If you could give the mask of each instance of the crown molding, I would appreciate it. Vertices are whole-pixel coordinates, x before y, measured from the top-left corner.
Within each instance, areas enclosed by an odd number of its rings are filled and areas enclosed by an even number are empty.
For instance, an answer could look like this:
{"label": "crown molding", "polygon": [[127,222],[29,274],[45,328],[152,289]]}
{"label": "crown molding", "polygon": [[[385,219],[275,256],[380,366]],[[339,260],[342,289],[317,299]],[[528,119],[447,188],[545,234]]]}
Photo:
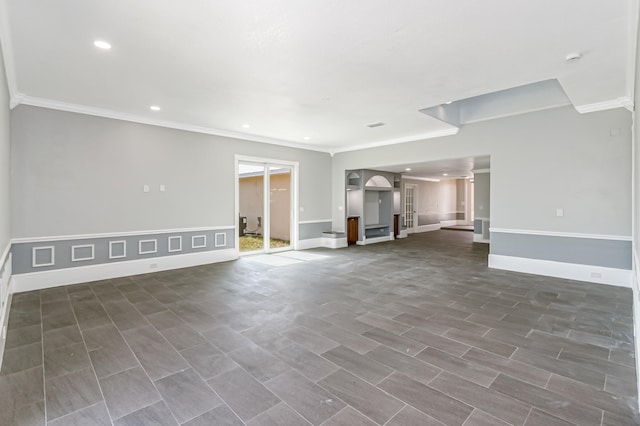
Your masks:
{"label": "crown molding", "polygon": [[422,140],[453,135],[457,134],[459,130],[458,126],[453,128],[405,137],[363,144],[351,146],[346,146],[335,148],[329,152],[333,155],[339,153],[359,150],[378,147]]}
{"label": "crown molding", "polygon": [[487,168],[488,169],[475,169],[471,170],[474,175],[476,174],[489,173],[491,172],[491,169]]}
{"label": "crown molding", "polygon": [[616,99],[612,100],[589,104],[575,106],[575,109],[580,113],[587,113],[607,110],[617,108],[625,108],[633,112],[633,102],[630,97],[621,97]]}
{"label": "crown molding", "polygon": [[200,126],[165,120],[160,120],[138,115],[121,112],[113,110],[70,103],[35,97],[21,94],[16,97],[17,105],[21,104],[100,117],[143,124],[180,130],[244,140],[248,141],[265,143],[306,150],[317,151],[327,153],[329,149],[315,145],[308,145],[300,144],[283,140],[236,132]]}

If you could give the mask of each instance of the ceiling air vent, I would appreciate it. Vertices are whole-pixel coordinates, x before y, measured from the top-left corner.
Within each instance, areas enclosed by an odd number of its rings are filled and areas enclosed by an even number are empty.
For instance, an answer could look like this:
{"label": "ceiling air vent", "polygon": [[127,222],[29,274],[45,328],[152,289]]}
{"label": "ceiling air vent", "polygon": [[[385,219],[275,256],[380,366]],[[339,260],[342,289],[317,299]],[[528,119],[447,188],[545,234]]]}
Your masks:
{"label": "ceiling air vent", "polygon": [[372,128],[383,126],[386,123],[378,122],[376,123],[368,124],[367,127]]}

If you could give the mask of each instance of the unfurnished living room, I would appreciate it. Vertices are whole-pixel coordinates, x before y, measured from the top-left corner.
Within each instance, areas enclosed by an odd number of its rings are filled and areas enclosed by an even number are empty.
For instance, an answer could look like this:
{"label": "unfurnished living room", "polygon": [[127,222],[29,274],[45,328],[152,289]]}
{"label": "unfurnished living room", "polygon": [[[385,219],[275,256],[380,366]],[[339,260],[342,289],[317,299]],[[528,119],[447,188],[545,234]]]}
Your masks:
{"label": "unfurnished living room", "polygon": [[640,329],[638,282],[640,235],[640,144],[638,44],[639,0],[493,1],[304,1],[0,0],[0,425],[286,425],[607,426],[640,424],[636,330]]}

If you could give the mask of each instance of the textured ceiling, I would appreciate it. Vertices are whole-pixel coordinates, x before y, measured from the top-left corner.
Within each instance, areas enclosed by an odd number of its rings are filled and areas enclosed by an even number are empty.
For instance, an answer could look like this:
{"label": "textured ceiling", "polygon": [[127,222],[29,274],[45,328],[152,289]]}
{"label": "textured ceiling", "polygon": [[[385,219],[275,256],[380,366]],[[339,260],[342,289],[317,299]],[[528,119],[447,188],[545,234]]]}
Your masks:
{"label": "textured ceiling", "polygon": [[[538,0],[534,1],[476,0],[370,0],[366,1],[254,0],[233,1],[211,0],[170,1],[166,0],[2,0],[2,45],[9,73],[13,103],[40,105],[237,137],[302,146],[330,151],[409,140],[456,131],[451,125],[419,112],[423,108],[556,78],[574,106],[581,112],[626,105],[630,102],[634,31],[635,0]],[[114,46],[107,52],[92,45],[99,38]],[[574,51],[584,55],[578,62],[566,63],[565,57]],[[366,127],[378,121],[386,124],[378,128]],[[149,111],[150,105],[160,105],[160,112]]]}

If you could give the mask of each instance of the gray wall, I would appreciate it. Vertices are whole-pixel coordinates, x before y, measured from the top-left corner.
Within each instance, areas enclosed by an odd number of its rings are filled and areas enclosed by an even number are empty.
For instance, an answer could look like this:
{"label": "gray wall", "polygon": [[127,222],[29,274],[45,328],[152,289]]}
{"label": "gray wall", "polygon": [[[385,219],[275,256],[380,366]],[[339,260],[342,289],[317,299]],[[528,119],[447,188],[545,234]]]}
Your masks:
{"label": "gray wall", "polygon": [[[336,154],[333,159],[333,212],[334,229],[344,229],[344,170],[365,167],[375,168],[387,165],[486,155],[491,155],[491,227],[626,236],[631,235],[631,132],[631,113],[622,108],[580,115],[571,106],[553,109],[465,125],[457,135],[420,141]],[[564,208],[564,217],[556,217],[556,208]],[[611,129],[618,129],[618,136],[611,136]]]}
{"label": "gray wall", "polygon": [[11,209],[10,186],[10,112],[9,105],[10,101],[2,53],[0,49],[0,257],[8,245],[11,237],[11,224],[10,217]]}
{"label": "gray wall", "polygon": [[[299,162],[299,206],[305,209],[299,216],[300,221],[324,219],[330,216],[330,155],[324,153],[195,133],[22,105],[13,110],[11,116],[13,177],[12,184],[13,235],[17,238],[235,225],[234,154]],[[151,192],[143,193],[144,184],[150,185]],[[166,185],[166,192],[158,192],[161,184]]]}
{"label": "gray wall", "polygon": [[436,182],[406,178],[402,181],[403,185],[410,184],[416,186],[416,202],[415,208],[418,222],[418,226],[434,224],[438,224],[442,221],[455,220],[459,217],[464,220],[464,214],[456,214],[464,211],[464,206],[462,203],[465,197],[464,188],[464,180],[459,180],[449,179]]}
{"label": "gray wall", "polygon": [[490,218],[490,173],[474,173],[474,217],[483,218]]}

